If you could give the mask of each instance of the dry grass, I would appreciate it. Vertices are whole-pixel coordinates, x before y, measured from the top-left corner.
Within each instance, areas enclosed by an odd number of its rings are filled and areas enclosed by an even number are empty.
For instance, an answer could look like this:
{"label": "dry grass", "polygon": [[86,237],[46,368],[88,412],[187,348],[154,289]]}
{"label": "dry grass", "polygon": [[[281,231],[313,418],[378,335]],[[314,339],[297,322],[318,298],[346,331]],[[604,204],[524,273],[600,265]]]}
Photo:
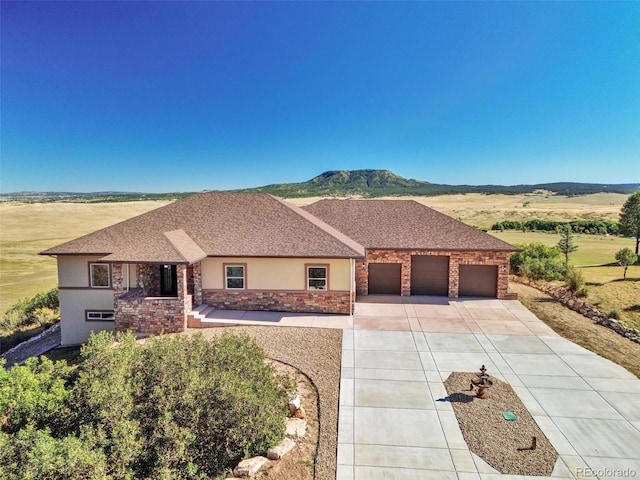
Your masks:
{"label": "dry grass", "polygon": [[588,218],[593,219],[605,219],[616,220],[623,204],[628,196],[621,194],[597,194],[574,197],[559,196],[543,192],[534,194],[518,195],[495,195],[473,194],[430,197],[414,197],[415,200],[469,224],[480,227],[489,227],[494,223],[504,220],[527,220],[535,218],[563,221]]}
{"label": "dry grass", "polygon": [[136,202],[89,204],[57,203],[26,204],[16,203],[0,203],[0,314],[21,298],[28,297],[57,286],[56,259],[37,255],[40,251],[80,236],[116,223],[164,205],[169,202],[142,201]]}
{"label": "dry grass", "polygon": [[585,317],[567,308],[549,296],[531,287],[512,282],[509,287],[517,293],[520,302],[556,332],[565,338],[624,367],[636,376],[640,377],[640,345],[627,339],[607,328],[596,324]]}
{"label": "dry grass", "polygon": [[581,269],[587,282],[588,292],[587,302],[597,308],[604,313],[609,313],[613,310],[617,310],[621,320],[628,326],[640,329],[640,265],[628,267],[627,279],[623,281],[623,268],[619,266],[586,267]]}
{"label": "dry grass", "polygon": [[[472,225],[480,227],[489,227],[494,223],[505,220],[527,220],[535,218],[563,221],[582,219],[602,219],[617,220],[621,207],[628,196],[621,194],[604,193],[572,197],[559,196],[543,192],[523,195],[499,195],[471,194],[449,195],[430,197],[401,197],[405,199],[411,199]],[[318,201],[320,197],[289,199],[294,205],[305,205]],[[387,197],[395,199],[399,197]]]}

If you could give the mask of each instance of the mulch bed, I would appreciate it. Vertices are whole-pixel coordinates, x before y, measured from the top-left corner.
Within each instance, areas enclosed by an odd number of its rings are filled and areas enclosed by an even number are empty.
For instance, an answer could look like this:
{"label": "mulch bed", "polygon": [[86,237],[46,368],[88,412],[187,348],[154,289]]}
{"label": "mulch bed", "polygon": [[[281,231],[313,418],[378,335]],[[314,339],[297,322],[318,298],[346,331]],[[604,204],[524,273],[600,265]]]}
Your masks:
{"label": "mulch bed", "polygon": [[[550,476],[554,468],[558,455],[556,451],[529,413],[518,396],[509,384],[491,377],[493,385],[488,391],[487,399],[479,399],[475,397],[475,391],[470,391],[471,379],[477,379],[476,373],[464,372],[453,372],[444,383],[460,427],[469,449],[502,474]],[[513,421],[508,421],[503,418],[502,412],[513,412],[518,418]],[[532,437],[536,437],[536,448],[531,450]]]}

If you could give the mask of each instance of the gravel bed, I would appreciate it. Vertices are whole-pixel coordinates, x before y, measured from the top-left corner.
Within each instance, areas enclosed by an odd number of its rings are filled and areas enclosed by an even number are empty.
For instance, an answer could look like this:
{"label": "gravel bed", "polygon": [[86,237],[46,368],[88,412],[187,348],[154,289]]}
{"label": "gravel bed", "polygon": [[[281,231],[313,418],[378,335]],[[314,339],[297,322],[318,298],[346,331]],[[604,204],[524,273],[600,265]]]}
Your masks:
{"label": "gravel bed", "polygon": [[[502,474],[546,476],[550,476],[554,468],[558,455],[556,451],[529,413],[518,396],[509,384],[490,377],[494,384],[488,391],[487,399],[475,399],[475,391],[469,391],[471,380],[477,378],[475,373],[463,372],[453,372],[444,383],[463,435],[471,451],[483,459]],[[506,421],[501,414],[505,411],[516,413],[517,421]],[[536,439],[536,449],[530,449],[534,435]]]}
{"label": "gravel bed", "polygon": [[318,391],[319,401],[319,437],[315,463],[315,480],[334,480],[336,476],[336,464],[338,409],[341,361],[342,330],[313,328],[244,326],[238,327],[187,330],[188,334],[200,333],[206,338],[220,335],[227,331],[249,335],[255,338],[258,344],[265,350],[267,357],[289,364],[301,371],[312,381]]}

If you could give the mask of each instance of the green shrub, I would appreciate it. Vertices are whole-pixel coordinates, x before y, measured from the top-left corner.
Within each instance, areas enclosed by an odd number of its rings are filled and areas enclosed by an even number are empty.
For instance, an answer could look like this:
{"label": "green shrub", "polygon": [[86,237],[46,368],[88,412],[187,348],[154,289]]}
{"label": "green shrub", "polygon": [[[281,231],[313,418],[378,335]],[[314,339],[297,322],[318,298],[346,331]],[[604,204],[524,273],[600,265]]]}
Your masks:
{"label": "green shrub", "polygon": [[584,277],[581,271],[574,267],[569,267],[565,276],[565,283],[568,289],[576,293],[584,289],[585,287],[585,282]]}
{"label": "green shrub", "polygon": [[59,315],[59,296],[57,287],[45,292],[41,292],[30,298],[25,298],[10,307],[4,314],[0,322],[0,328],[11,330],[25,325],[38,324],[42,324],[43,312],[54,312],[52,313],[44,313],[45,316],[49,318],[48,323]]}
{"label": "green shrub", "polygon": [[60,424],[67,417],[65,403],[71,393],[67,386],[72,377],[72,369],[64,362],[53,362],[45,357],[32,357],[26,361],[24,365],[16,366],[6,371],[4,367],[4,359],[0,363],[0,430],[7,433],[15,433],[29,424],[33,424],[39,428]]}
{"label": "green shrub", "polygon": [[31,360],[8,371],[0,367],[0,478],[30,478],[119,479],[148,478],[171,480],[211,478],[224,472],[241,458],[264,451],[282,439],[292,384],[289,378],[276,375],[273,367],[265,362],[264,353],[251,337],[227,334],[209,343],[201,336],[156,337],[140,347],[131,334],[119,336],[115,347],[113,333],[103,332],[91,337],[81,352],[82,361],[75,367],[43,358]]}
{"label": "green shrub", "polygon": [[[96,443],[105,445],[110,465],[118,465],[117,478],[130,472],[137,478],[196,478],[200,474],[214,476],[243,457],[264,451],[282,438],[288,398],[291,383],[287,378],[276,376],[272,367],[264,363],[264,353],[250,337],[227,334],[210,343],[200,336],[189,338],[181,336],[153,338],[144,348],[137,347],[131,335],[121,336],[118,348],[111,348],[112,336],[104,332],[93,337],[82,351],[83,361],[76,388],[77,408],[83,424]],[[174,472],[182,472],[184,476],[176,477]]]}
{"label": "green shrub", "polygon": [[555,247],[551,247],[538,243],[517,245],[522,250],[511,255],[511,270],[516,273],[537,280],[543,279],[549,281],[563,278],[565,270],[561,257],[560,251]]}
{"label": "green shrub", "polygon": [[612,309],[609,313],[609,318],[613,318],[617,320],[620,320],[620,314],[618,310],[616,309]]}
{"label": "green shrub", "polygon": [[102,450],[74,436],[69,436],[62,438],[54,438],[47,429],[38,430],[31,424],[14,435],[8,435],[0,432],[0,478],[7,480],[47,480],[51,479],[98,480],[108,480],[114,478],[106,474],[107,467],[105,454]]}

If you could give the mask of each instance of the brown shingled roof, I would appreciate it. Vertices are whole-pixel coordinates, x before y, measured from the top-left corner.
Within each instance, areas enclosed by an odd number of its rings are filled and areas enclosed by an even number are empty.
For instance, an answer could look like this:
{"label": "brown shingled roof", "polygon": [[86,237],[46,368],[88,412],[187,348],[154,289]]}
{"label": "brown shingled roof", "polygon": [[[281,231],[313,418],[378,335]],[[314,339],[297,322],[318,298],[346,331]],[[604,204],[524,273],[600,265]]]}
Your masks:
{"label": "brown shingled roof", "polygon": [[364,248],[356,242],[300,209],[267,194],[233,193],[203,193],[194,195],[141,215],[41,252],[45,255],[86,254],[104,254],[107,261],[174,263],[191,263],[208,256],[315,257],[338,258],[358,258],[364,256]]}
{"label": "brown shingled roof", "polygon": [[368,248],[410,249],[516,251],[515,247],[490,235],[412,200],[321,200],[303,208],[313,215],[324,221]]}

